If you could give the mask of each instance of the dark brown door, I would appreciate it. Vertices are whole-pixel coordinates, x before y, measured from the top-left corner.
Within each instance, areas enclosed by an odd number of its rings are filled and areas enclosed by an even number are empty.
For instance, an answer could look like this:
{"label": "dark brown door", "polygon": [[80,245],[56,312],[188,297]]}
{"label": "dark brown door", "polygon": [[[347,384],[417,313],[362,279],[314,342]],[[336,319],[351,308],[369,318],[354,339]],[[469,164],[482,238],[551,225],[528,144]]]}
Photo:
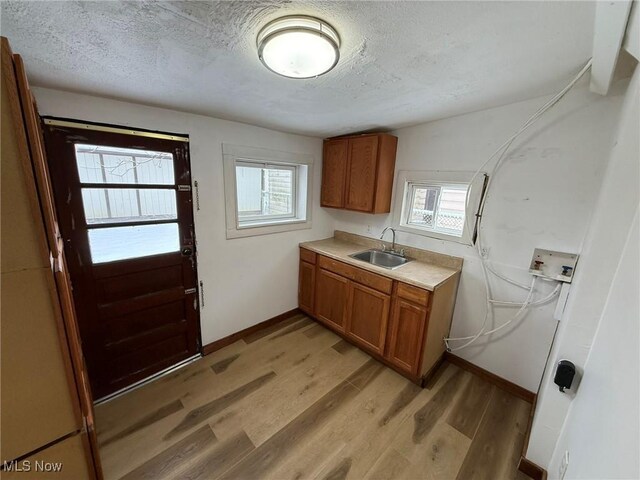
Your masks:
{"label": "dark brown door", "polygon": [[82,343],[94,398],[103,397],[171,366],[198,353],[200,348],[199,317],[196,286],[197,280],[188,143],[165,135],[150,137],[65,126],[55,122],[45,122],[45,141],[60,225],[70,272]]}

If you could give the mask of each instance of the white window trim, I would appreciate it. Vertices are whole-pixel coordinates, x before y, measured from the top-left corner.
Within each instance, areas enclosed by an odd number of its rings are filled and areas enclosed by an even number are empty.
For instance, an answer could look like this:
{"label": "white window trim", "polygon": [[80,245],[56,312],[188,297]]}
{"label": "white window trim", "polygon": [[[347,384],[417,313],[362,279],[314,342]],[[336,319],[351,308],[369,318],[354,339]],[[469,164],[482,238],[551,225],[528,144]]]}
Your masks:
{"label": "white window trim", "polygon": [[[397,178],[396,196],[393,222],[396,229],[405,232],[469,245],[473,244],[472,238],[476,223],[476,217],[484,186],[486,174],[480,173],[474,178],[475,172],[455,171],[398,171]],[[468,185],[472,178],[473,182],[469,187],[469,196],[468,209],[465,213],[465,223],[461,237],[413,226],[406,221],[405,209],[412,200],[408,198],[409,192],[407,188],[409,184],[420,183],[437,186]],[[468,229],[469,224],[472,228],[471,233]]]}
{"label": "white window trim", "polygon": [[[313,192],[313,155],[292,153],[255,147],[241,146],[223,143],[223,160],[226,220],[226,238],[229,239],[307,229],[312,227],[311,217]],[[297,202],[294,208],[295,216],[264,219],[258,219],[252,223],[240,225],[237,213],[236,174],[236,166],[239,163],[261,164],[295,167],[294,187],[297,194]],[[306,168],[306,175],[299,175],[301,165]]]}

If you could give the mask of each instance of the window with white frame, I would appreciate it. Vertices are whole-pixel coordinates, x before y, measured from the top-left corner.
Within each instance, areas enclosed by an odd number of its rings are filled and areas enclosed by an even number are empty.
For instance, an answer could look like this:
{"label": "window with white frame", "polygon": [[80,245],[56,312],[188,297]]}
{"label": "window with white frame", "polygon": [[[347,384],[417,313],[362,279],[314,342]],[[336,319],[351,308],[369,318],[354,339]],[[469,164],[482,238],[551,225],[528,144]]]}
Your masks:
{"label": "window with white frame", "polygon": [[227,216],[227,238],[231,238],[280,232],[305,228],[310,228],[310,214],[312,157],[304,154],[294,154],[257,148],[223,144],[225,180],[225,193]]}
{"label": "window with white frame", "polygon": [[402,192],[396,206],[395,217],[398,230],[471,244],[474,236],[476,220],[475,214],[478,208],[486,176],[482,174],[475,175],[469,172],[420,171],[398,173],[398,192]]}

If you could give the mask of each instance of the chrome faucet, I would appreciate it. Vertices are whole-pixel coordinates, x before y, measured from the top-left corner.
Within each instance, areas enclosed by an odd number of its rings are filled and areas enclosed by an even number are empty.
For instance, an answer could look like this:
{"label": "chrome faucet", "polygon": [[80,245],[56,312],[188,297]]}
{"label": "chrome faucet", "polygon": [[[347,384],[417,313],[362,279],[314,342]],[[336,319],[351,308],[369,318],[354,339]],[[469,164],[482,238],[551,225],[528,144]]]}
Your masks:
{"label": "chrome faucet", "polygon": [[[387,231],[387,230],[391,230],[392,234],[392,244],[391,249],[389,253],[404,255],[404,252],[396,252],[395,247],[395,243],[396,233],[395,229],[390,227],[386,227],[382,232],[380,236],[381,241]],[[384,252],[386,248],[384,243],[383,242],[382,247],[382,248]]]}

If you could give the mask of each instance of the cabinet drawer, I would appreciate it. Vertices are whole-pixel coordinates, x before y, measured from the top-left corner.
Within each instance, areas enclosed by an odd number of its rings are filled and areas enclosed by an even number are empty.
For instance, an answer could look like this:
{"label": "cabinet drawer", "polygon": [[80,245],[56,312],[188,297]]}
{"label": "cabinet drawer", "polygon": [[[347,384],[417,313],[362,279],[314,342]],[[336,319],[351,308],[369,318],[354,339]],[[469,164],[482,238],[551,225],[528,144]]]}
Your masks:
{"label": "cabinet drawer", "polygon": [[316,264],[316,258],[317,254],[314,252],[309,250],[302,247],[300,247],[300,260],[305,261],[312,264]]}
{"label": "cabinet drawer", "polygon": [[390,294],[392,290],[392,280],[376,274],[357,268],[336,260],[320,255],[319,256],[318,265],[324,269],[332,272],[364,285],[385,293]]}
{"label": "cabinet drawer", "polygon": [[427,306],[428,304],[430,292],[426,290],[407,284],[399,282],[397,286],[397,296],[413,302],[417,304]]}

